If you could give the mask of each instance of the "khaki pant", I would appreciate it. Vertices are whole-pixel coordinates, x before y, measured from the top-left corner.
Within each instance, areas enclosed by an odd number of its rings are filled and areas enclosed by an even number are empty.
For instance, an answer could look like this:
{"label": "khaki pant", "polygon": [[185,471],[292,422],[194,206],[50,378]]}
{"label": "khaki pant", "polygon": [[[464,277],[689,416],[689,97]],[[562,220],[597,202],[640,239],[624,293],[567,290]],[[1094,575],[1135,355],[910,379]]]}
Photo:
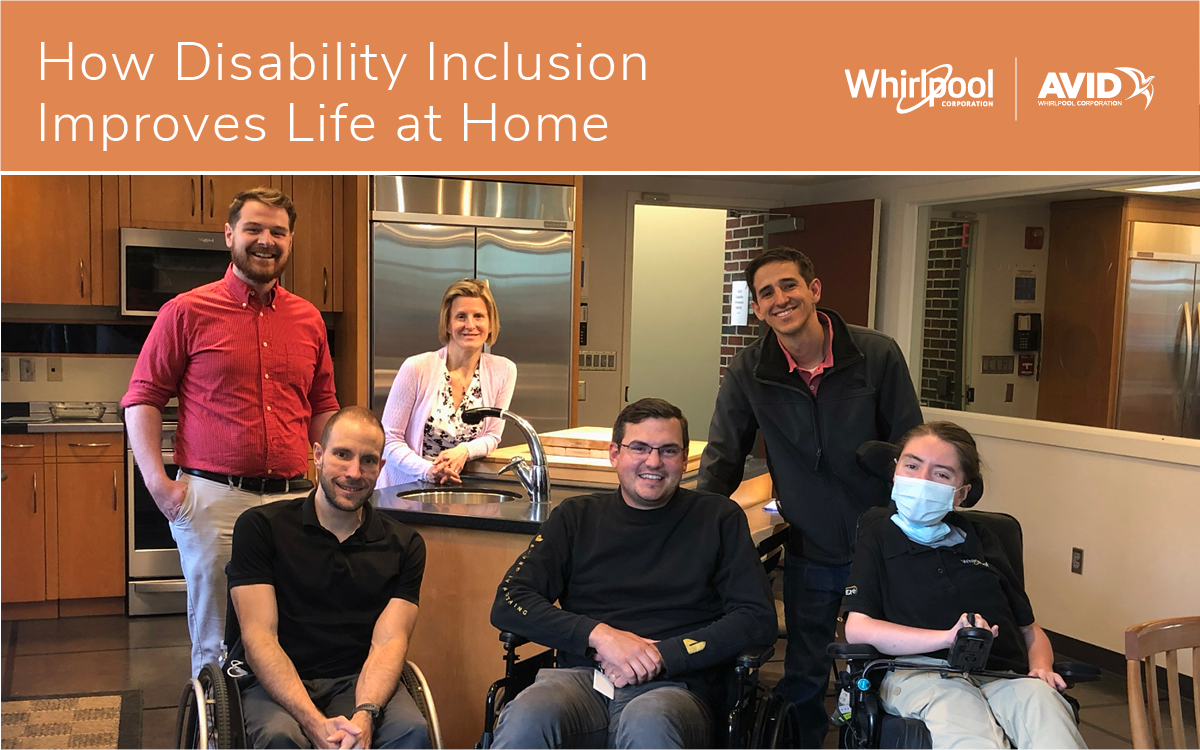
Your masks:
{"label": "khaki pant", "polygon": [[[1070,705],[1056,690],[1041,680],[1032,678],[942,677],[939,673],[896,669],[882,681],[881,696],[885,710],[903,717],[922,719],[930,731],[933,748],[1087,748],[1078,731]],[[923,657],[911,657],[903,660],[946,666],[946,661]]]}
{"label": "khaki pant", "polygon": [[247,492],[219,483],[180,472],[177,479],[189,485],[179,515],[169,524],[178,547],[187,587],[188,623],[192,646],[191,652],[192,674],[198,674],[204,664],[218,661],[221,654],[228,590],[224,568],[231,555],[233,525],[239,515],[247,509],[271,502],[305,496],[309,491],[287,494],[262,494]]}

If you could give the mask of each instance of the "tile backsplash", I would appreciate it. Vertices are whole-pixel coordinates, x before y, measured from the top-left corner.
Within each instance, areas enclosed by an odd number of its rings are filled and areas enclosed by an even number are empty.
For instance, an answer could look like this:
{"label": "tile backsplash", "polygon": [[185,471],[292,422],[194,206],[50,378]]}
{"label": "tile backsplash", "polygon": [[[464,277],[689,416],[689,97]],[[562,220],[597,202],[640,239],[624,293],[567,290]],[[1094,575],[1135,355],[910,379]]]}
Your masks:
{"label": "tile backsplash", "polygon": [[[9,380],[2,383],[2,400],[8,402],[43,401],[119,401],[126,391],[136,361],[135,357],[67,356],[58,357],[62,363],[62,381],[48,381],[47,357],[10,354],[4,354],[9,360]],[[19,378],[19,360],[22,356],[33,359],[36,366],[35,380],[22,383]]]}

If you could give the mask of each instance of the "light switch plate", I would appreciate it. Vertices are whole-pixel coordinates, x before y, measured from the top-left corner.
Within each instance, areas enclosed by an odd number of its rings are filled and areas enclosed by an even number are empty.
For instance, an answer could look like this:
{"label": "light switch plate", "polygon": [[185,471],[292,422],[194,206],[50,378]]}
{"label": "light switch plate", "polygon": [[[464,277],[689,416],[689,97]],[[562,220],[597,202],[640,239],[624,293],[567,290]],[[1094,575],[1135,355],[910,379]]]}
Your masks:
{"label": "light switch plate", "polygon": [[47,381],[56,382],[61,382],[63,379],[63,361],[61,357],[50,357],[46,359]]}
{"label": "light switch plate", "polygon": [[36,372],[36,364],[33,358],[23,357],[19,359],[19,378],[21,382],[30,382],[35,380]]}
{"label": "light switch plate", "polygon": [[577,382],[577,401],[586,401],[586,381],[581,380]]}

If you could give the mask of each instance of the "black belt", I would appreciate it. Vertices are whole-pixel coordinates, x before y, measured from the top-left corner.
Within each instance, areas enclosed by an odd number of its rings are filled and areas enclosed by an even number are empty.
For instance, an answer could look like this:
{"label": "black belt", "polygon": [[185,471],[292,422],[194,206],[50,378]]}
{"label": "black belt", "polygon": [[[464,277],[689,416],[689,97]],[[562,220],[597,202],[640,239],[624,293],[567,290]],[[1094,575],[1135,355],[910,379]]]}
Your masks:
{"label": "black belt", "polygon": [[226,485],[243,491],[264,494],[273,494],[306,491],[311,490],[314,486],[313,482],[302,475],[288,479],[278,479],[234,476],[184,467],[179,467],[183,473]]}

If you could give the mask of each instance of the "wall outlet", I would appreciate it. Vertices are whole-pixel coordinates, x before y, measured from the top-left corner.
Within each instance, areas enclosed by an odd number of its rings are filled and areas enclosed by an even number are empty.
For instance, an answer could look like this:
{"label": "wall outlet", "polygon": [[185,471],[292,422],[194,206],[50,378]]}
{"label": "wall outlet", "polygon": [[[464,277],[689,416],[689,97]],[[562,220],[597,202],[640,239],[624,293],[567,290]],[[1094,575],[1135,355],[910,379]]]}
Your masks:
{"label": "wall outlet", "polygon": [[1083,565],[1084,551],[1080,548],[1073,548],[1071,560],[1071,572],[1073,573],[1082,575],[1083,569]]}
{"label": "wall outlet", "polygon": [[10,357],[5,356],[0,359],[2,362],[2,372],[0,372],[0,380],[6,382],[10,380],[9,370],[9,366]]}
{"label": "wall outlet", "polygon": [[36,364],[33,358],[23,357],[19,359],[19,378],[21,382],[30,382],[35,380],[36,374]]}
{"label": "wall outlet", "polygon": [[61,357],[51,357],[46,359],[47,381],[56,382],[61,382],[63,379],[63,361]]}

